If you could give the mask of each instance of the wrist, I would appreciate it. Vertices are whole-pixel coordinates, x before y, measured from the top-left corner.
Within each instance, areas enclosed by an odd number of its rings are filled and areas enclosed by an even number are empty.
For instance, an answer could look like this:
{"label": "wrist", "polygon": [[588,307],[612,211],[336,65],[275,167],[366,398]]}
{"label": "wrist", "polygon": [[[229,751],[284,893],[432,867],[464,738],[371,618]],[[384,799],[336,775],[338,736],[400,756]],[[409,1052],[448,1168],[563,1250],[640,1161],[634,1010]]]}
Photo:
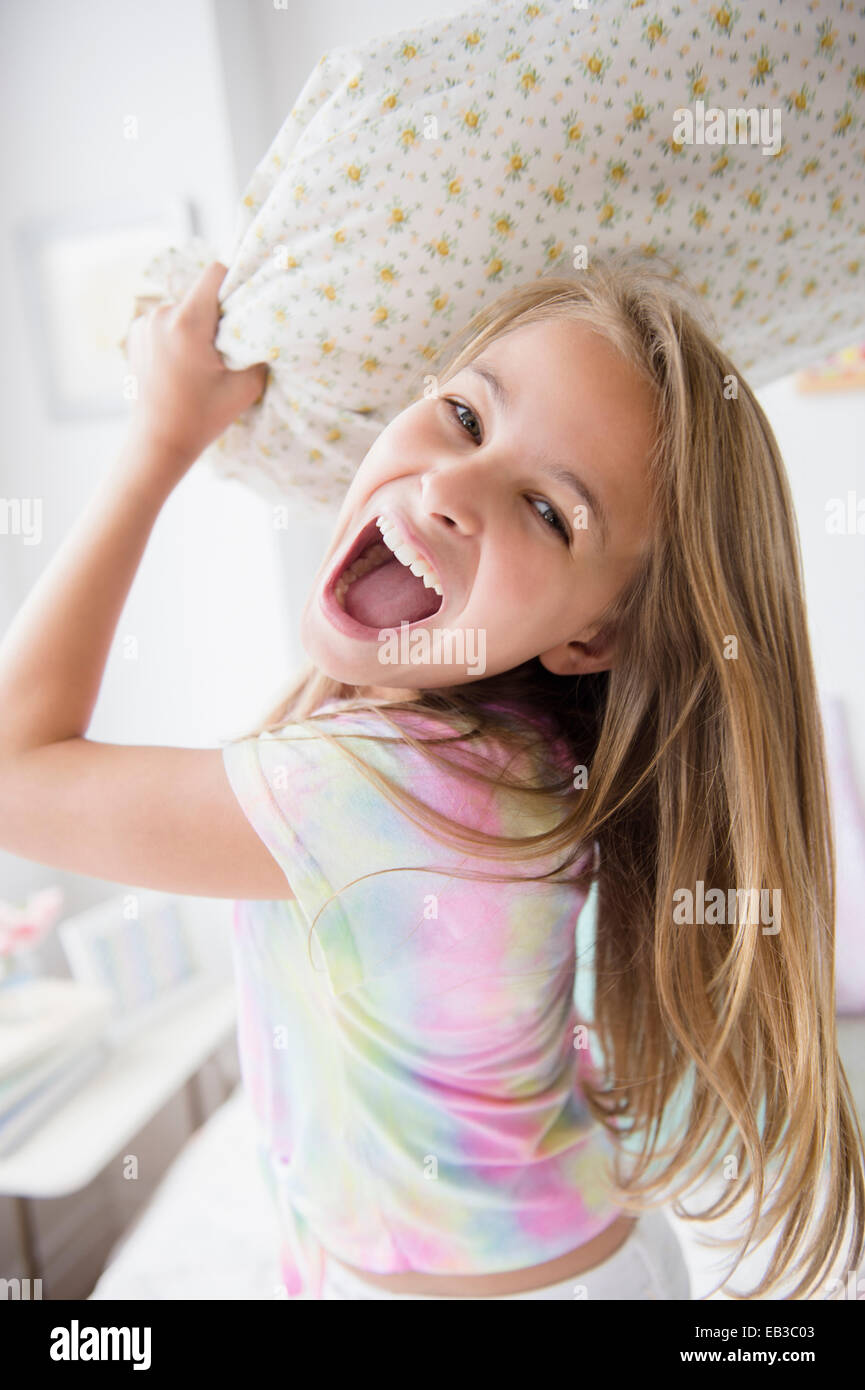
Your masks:
{"label": "wrist", "polygon": [[155,489],[172,489],[191,468],[198,455],[190,449],[160,436],[148,425],[133,421],[128,429],[122,450],[122,471],[146,484],[151,483]]}

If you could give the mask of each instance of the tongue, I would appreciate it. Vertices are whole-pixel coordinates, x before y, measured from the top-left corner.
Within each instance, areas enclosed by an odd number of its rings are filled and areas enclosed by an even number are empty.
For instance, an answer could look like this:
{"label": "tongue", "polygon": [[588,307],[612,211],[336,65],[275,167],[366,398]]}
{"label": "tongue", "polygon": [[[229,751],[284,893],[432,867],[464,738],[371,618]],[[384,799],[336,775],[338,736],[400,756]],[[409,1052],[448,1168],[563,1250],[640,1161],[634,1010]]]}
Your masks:
{"label": "tongue", "polygon": [[438,610],[441,600],[433,589],[425,586],[422,579],[412,574],[410,570],[394,559],[386,562],[356,579],[349,587],[344,598],[345,609],[355,620],[367,626],[380,629],[397,626],[402,622],[414,622],[430,616]]}

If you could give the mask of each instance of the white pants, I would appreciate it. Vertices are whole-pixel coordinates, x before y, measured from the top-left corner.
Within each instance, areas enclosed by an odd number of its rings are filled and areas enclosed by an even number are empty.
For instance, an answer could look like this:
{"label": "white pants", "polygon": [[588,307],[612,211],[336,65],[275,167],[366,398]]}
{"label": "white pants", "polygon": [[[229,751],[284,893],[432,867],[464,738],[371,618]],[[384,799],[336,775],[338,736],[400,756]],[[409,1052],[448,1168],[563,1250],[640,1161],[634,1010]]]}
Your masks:
{"label": "white pants", "polygon": [[[549,1300],[691,1300],[690,1276],[678,1239],[670,1222],[660,1209],[642,1215],[626,1241],[611,1257],[593,1268],[554,1284],[515,1294],[486,1296],[494,1299]],[[423,1294],[397,1294],[369,1284],[330,1258],[327,1262],[321,1298],[332,1300],[392,1299],[466,1301],[464,1297]]]}

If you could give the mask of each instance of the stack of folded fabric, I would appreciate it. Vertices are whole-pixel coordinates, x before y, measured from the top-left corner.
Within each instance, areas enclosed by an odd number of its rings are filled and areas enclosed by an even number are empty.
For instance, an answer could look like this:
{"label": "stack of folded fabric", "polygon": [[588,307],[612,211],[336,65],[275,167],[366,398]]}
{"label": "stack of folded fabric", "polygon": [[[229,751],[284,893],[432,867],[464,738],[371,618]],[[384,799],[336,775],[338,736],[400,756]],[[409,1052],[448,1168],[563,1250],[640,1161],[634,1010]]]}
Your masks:
{"label": "stack of folded fabric", "polygon": [[0,987],[0,1155],[12,1151],[77,1089],[108,1057],[110,1049],[106,1034],[112,1011],[111,997],[106,991],[66,979],[36,978]]}

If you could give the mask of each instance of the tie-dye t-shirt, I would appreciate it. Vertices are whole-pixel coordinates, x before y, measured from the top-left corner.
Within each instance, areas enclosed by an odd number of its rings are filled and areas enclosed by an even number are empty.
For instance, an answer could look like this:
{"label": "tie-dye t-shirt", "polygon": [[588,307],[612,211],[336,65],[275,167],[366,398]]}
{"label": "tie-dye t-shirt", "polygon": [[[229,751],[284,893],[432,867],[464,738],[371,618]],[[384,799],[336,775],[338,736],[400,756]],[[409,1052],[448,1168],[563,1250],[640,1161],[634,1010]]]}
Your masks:
{"label": "tie-dye t-shirt", "polygon": [[[550,829],[561,815],[522,791],[471,780],[459,766],[438,768],[377,713],[332,703],[310,720],[224,745],[226,776],[251,824],[284,870],[291,898],[236,903],[233,941],[239,1005],[238,1040],[244,1084],[257,1120],[260,1159],[279,1214],[283,1274],[288,1296],[319,1297],[326,1253],[375,1273],[492,1274],[546,1262],[588,1241],[619,1215],[609,1169],[610,1139],[585,1106],[580,1080],[594,1064],[580,1042],[575,1008],[575,928],[587,895],[573,883],[494,882],[489,875],[539,873],[561,863],[561,857],[500,863],[440,842],[367,776],[359,761],[457,823],[511,838]],[[486,735],[474,748],[513,778],[528,779],[545,753],[523,754]],[[415,739],[453,737],[453,731],[425,715],[388,712]],[[486,875],[488,881],[457,876],[454,869]],[[450,743],[447,756],[459,763],[461,750]]]}

